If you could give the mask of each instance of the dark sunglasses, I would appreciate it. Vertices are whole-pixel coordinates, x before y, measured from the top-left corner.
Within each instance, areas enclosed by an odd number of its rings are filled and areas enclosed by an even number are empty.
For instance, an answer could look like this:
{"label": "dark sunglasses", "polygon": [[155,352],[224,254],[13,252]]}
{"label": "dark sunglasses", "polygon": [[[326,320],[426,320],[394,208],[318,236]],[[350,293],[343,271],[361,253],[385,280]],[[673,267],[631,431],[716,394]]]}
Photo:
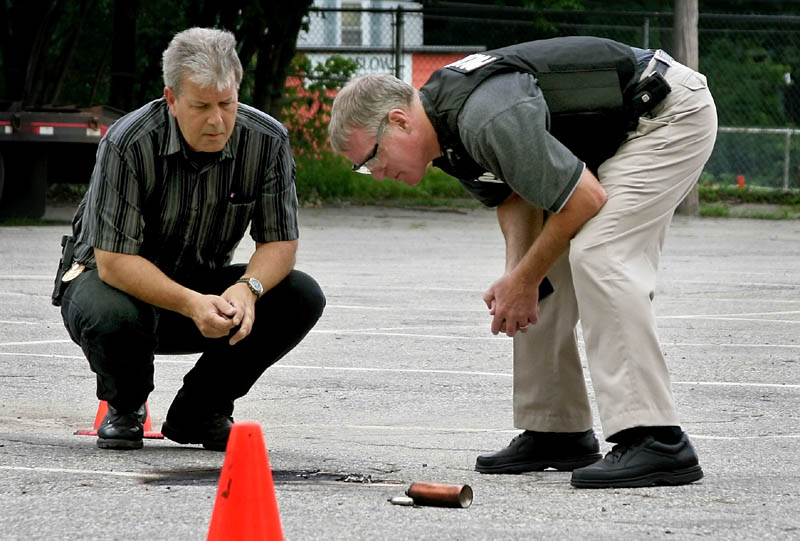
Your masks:
{"label": "dark sunglasses", "polygon": [[372,174],[369,165],[368,167],[369,162],[375,159],[378,153],[381,140],[384,134],[388,117],[384,117],[378,128],[376,143],[368,156],[359,164],[352,164],[352,171],[363,174]]}

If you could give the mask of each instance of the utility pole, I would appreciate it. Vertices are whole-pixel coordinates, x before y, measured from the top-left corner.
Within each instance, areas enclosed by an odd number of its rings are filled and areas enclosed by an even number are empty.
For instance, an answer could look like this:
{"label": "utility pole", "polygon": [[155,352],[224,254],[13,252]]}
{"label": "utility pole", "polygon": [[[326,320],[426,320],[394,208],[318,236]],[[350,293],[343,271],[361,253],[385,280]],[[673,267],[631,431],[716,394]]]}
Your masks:
{"label": "utility pole", "polygon": [[[698,66],[699,53],[698,36],[698,21],[699,17],[698,0],[675,0],[674,7],[673,41],[674,47],[673,55],[677,61],[688,67],[696,70]],[[698,187],[696,183],[686,197],[677,208],[677,213],[684,215],[699,215],[699,204]]]}

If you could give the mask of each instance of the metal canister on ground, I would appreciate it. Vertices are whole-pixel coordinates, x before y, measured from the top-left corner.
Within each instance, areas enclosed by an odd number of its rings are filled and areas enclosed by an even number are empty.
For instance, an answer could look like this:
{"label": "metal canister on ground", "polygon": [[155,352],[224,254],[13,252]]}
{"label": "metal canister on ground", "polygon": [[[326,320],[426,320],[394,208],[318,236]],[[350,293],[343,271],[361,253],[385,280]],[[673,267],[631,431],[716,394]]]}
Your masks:
{"label": "metal canister on ground", "polygon": [[415,505],[458,508],[467,508],[471,505],[473,498],[473,493],[470,485],[418,482],[413,482],[406,491],[406,495],[413,499]]}

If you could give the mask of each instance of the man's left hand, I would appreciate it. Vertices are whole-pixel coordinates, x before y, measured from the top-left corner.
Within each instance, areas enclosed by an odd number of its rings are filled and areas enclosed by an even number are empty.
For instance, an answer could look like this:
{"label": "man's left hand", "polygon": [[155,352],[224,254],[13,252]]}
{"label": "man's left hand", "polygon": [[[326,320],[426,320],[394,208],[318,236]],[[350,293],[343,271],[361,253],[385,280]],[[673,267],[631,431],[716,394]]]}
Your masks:
{"label": "man's left hand", "polygon": [[535,324],[538,320],[538,284],[529,283],[522,279],[518,278],[515,272],[505,274],[490,286],[483,298],[493,317],[491,328],[493,335],[503,332],[512,338],[518,332],[526,332],[530,324]]}
{"label": "man's left hand", "polygon": [[239,327],[235,334],[229,340],[229,345],[234,345],[249,335],[253,327],[255,316],[255,307],[256,297],[250,289],[245,283],[236,283],[229,287],[221,296],[226,300],[235,308],[236,312],[233,318],[234,322],[238,322]]}

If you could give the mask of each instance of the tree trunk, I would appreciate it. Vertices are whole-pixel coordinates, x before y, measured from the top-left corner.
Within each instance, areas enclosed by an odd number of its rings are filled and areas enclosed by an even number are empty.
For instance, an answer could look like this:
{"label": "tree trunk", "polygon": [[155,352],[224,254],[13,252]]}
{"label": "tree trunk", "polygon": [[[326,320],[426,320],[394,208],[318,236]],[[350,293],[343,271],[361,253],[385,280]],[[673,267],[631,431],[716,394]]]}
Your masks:
{"label": "tree trunk", "polygon": [[76,26],[72,28],[72,32],[57,63],[55,82],[48,95],[48,101],[53,104],[57,103],[71,63],[88,16],[93,9],[96,2],[95,0],[81,1],[80,17]]}
{"label": "tree trunk", "polygon": [[[673,55],[677,61],[695,70],[698,68],[699,49],[698,38],[698,21],[699,17],[698,0],[675,0],[674,11],[673,42],[674,46]],[[678,207],[676,211],[679,215],[699,215],[699,204],[698,187],[696,183]]]}
{"label": "tree trunk", "polygon": [[136,25],[138,6],[138,0],[114,0],[111,64],[111,84],[109,98],[109,104],[124,111],[131,111],[134,107],[133,96],[136,68]]}
{"label": "tree trunk", "polygon": [[32,2],[25,5],[26,10],[39,8],[39,11],[27,11],[26,15],[33,21],[34,29],[33,39],[24,57],[27,61],[25,68],[24,82],[22,90],[22,99],[23,105],[42,105],[44,101],[46,85],[48,81],[47,54],[53,42],[54,27],[63,9],[63,2],[56,0],[52,2]]}
{"label": "tree trunk", "polygon": [[282,97],[284,90],[287,69],[296,51],[296,42],[303,20],[313,0],[299,0],[289,5],[282,3],[272,4],[265,10],[269,21],[281,21],[281,25],[271,24],[268,31],[261,41],[261,45],[258,49],[258,57],[256,66],[254,96],[254,106],[280,120],[282,105]]}

